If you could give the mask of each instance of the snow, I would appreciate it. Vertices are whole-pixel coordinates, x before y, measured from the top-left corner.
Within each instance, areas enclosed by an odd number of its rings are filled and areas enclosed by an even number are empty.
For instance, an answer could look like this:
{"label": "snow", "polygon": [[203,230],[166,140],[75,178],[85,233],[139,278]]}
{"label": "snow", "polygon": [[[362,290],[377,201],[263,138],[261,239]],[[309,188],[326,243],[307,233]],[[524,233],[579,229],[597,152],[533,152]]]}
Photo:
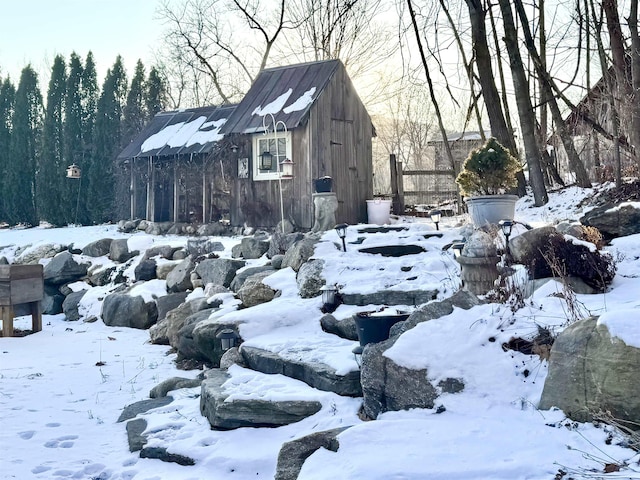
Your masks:
{"label": "snow", "polygon": [[283,107],[293,92],[292,88],[290,88],[274,100],[263,107],[261,106],[256,107],[252,113],[252,115],[264,116],[270,114],[274,115],[281,111]]}
{"label": "snow", "polygon": [[312,88],[304,92],[299,98],[289,105],[283,109],[284,113],[288,114],[295,111],[300,111],[305,109],[309,105],[313,102],[313,96],[316,91],[316,87],[312,87]]}
{"label": "snow", "polygon": [[[460,378],[466,386],[461,393],[439,395],[435,408],[383,413],[376,421],[363,422],[357,415],[362,400],[320,391],[282,375],[265,375],[237,366],[231,366],[225,388],[233,398],[292,399],[319,401],[323,409],[305,420],[279,428],[246,428],[215,432],[199,411],[200,388],[172,390],[173,403],[145,413],[149,445],[194,458],[195,466],[183,466],[140,457],[128,450],[124,423],[116,422],[124,406],[147,398],[152,387],[173,376],[193,378],[202,372],[177,370],[170,347],[150,344],[148,331],[106,326],[99,317],[102,299],[117,287],[112,284],[87,289],[79,308],[83,320],[69,323],[62,315],[44,315],[42,331],[22,338],[0,338],[0,479],[85,479],[118,480],[203,479],[230,480],[274,477],[279,449],[283,443],[322,430],[351,426],[339,435],[339,451],[317,450],[304,464],[299,479],[391,479],[402,480],[435,479],[552,479],[563,469],[569,478],[640,478],[637,453],[617,445],[620,439],[607,427],[568,421],[560,410],[538,411],[537,406],[547,373],[546,360],[501,348],[513,337],[532,338],[542,326],[556,333],[567,326],[572,313],[560,295],[564,286],[552,279],[527,298],[525,306],[514,311],[507,305],[488,303],[422,323],[401,335],[386,355],[407,368],[425,369],[433,384],[447,378]],[[429,219],[399,219],[396,225],[407,229],[388,233],[361,233],[358,225],[347,228],[347,252],[334,231],[324,232],[314,257],[323,260],[327,284],[338,284],[342,293],[371,293],[382,288],[392,290],[437,289],[439,300],[452,295],[459,287],[459,268],[445,245],[459,238],[464,217],[444,217],[440,223],[441,238],[424,236],[436,231]],[[272,302],[239,310],[240,302],[230,292],[209,298],[224,301],[206,322],[237,323],[246,346],[260,347],[292,359],[325,362],[344,374],[359,368],[351,351],[358,343],[327,334],[319,327],[321,298],[299,298],[295,272],[287,267],[267,277],[264,282],[281,292]],[[640,276],[640,234],[614,240],[608,250],[618,261],[618,273],[607,294],[577,295],[582,315],[600,315],[599,323],[609,329],[612,338],[640,348],[640,327],[636,325]],[[130,277],[145,250],[159,244],[186,245],[187,237],[119,233],[114,226],[0,230],[0,255],[12,260],[22,247],[35,248],[50,242],[81,247],[99,238],[127,238],[129,248],[141,251],[124,273]],[[538,226],[580,218],[586,209],[575,208],[581,199],[595,192],[574,187],[552,194],[548,205],[534,208],[531,197],[518,201],[516,221]],[[398,244],[422,246],[426,253],[395,258],[362,253],[359,248]],[[148,299],[166,294],[164,280],[136,284],[134,292]],[[379,310],[382,305],[341,305],[333,314],[340,321],[358,312]],[[114,265],[109,259],[75,256],[99,269]],[[616,474],[602,474],[605,462],[629,465]],[[225,238],[224,258],[241,238]],[[30,317],[18,317],[16,328],[30,328]],[[517,276],[516,285],[527,292],[525,275]],[[207,297],[202,289],[196,289],[188,298]],[[87,288],[80,281],[71,285],[74,291]],[[249,261],[250,266],[265,264],[265,258]],[[515,225],[513,236],[525,231],[523,225]],[[398,310],[412,310],[416,305],[391,307]]]}
{"label": "snow", "polygon": [[206,116],[201,116],[189,122],[181,122],[167,126],[162,129],[145,140],[141,146],[141,153],[142,153],[168,146],[172,148],[181,147],[188,147],[195,144],[204,144],[221,140],[224,136],[219,133],[221,127],[225,124],[227,119],[221,119],[214,121],[206,122]]}

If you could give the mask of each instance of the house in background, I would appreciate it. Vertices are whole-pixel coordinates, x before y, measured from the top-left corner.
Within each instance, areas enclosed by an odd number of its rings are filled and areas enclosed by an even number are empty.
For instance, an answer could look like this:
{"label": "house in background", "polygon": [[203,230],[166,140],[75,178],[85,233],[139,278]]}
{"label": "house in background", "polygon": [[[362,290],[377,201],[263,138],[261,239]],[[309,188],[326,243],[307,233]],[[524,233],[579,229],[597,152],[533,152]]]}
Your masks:
{"label": "house in background", "polygon": [[[314,180],[328,175],[333,178],[333,190],[338,198],[337,221],[353,224],[367,220],[366,200],[373,197],[372,137],[376,134],[372,122],[341,62],[337,59],[268,69],[261,72],[241,102],[234,106],[196,108],[158,114],[139,136],[116,158],[130,179],[130,217],[157,221],[192,222],[205,223],[227,218],[232,226],[275,227],[283,215],[299,230],[312,229],[314,221]],[[287,178],[280,177],[280,164],[286,159],[293,161],[293,175]]]}

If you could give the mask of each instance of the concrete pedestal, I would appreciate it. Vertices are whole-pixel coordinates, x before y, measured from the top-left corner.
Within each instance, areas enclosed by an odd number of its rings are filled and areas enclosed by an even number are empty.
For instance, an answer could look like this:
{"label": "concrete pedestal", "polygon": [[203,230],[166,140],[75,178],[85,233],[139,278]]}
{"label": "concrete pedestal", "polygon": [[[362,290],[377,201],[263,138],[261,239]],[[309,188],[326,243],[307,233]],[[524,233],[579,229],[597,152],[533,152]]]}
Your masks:
{"label": "concrete pedestal", "polygon": [[319,232],[331,230],[335,227],[336,222],[335,213],[338,207],[338,202],[336,193],[332,192],[327,192],[323,193],[316,193],[312,194],[314,205],[314,225],[311,232]]}

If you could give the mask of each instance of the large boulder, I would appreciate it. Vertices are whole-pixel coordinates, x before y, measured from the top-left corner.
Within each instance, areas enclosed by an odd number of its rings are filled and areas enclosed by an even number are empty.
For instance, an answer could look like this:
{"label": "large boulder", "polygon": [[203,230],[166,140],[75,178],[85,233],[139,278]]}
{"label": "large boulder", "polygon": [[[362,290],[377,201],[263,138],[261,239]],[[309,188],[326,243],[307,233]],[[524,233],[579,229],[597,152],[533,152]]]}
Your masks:
{"label": "large boulder", "polygon": [[170,271],[166,277],[166,284],[168,292],[183,292],[193,288],[191,280],[191,273],[194,267],[193,257],[188,256]]}
{"label": "large boulder", "polygon": [[275,296],[277,292],[262,281],[273,273],[269,271],[259,272],[248,277],[237,293],[244,306],[248,308],[254,306],[271,301]]}
{"label": "large boulder", "polygon": [[312,259],[301,266],[297,273],[296,280],[299,293],[302,298],[312,298],[321,294],[321,290],[326,282],[322,274],[325,262],[320,259]]}
{"label": "large boulder", "polygon": [[241,240],[241,254],[243,258],[248,259],[257,259],[261,257],[268,251],[269,247],[269,242],[265,236],[255,236],[251,237],[246,237]]}
{"label": "large boulder", "polygon": [[58,285],[75,281],[80,279],[86,275],[88,268],[87,264],[81,264],[76,261],[71,253],[67,251],[57,254],[43,269],[44,282],[54,285]]}
{"label": "large boulder", "polygon": [[213,370],[207,373],[208,378],[203,381],[200,400],[200,408],[202,415],[207,418],[212,428],[222,430],[234,429],[244,427],[277,427],[297,422],[318,412],[322,407],[321,402],[304,400],[268,401],[255,397],[230,399],[229,397],[233,392],[225,390],[223,385],[229,377],[224,370]]}
{"label": "large boulder", "polygon": [[359,293],[345,293],[341,294],[342,303],[349,305],[357,305],[361,306],[368,305],[420,305],[428,302],[436,298],[438,294],[438,290],[381,290],[379,291],[365,294]]}
{"label": "large boulder", "polygon": [[172,293],[159,297],[156,301],[158,313],[158,322],[160,322],[166,317],[167,313],[176,308],[184,302],[189,292],[179,292],[177,293]]}
{"label": "large boulder", "polygon": [[[375,419],[380,413],[415,408],[433,408],[436,399],[440,391],[445,389],[441,385],[433,386],[429,380],[428,370],[422,369],[411,369],[397,364],[383,353],[392,347],[403,332],[419,323],[437,318],[451,313],[455,307],[466,309],[478,304],[477,297],[465,290],[461,290],[454,295],[440,302],[432,302],[422,307],[411,314],[408,319],[393,326],[391,330],[391,338],[382,342],[369,344],[364,347],[361,362],[361,380],[363,395],[362,413],[368,418]],[[447,384],[458,385],[462,383],[456,379],[451,379]]]}
{"label": "large boulder", "polygon": [[107,296],[103,302],[101,314],[104,323],[109,326],[119,326],[142,329],[147,329],[153,325],[157,319],[157,310],[155,302],[146,303],[142,297],[138,296],[131,296],[125,293],[116,293]]}
{"label": "large boulder", "polygon": [[226,287],[230,286],[237,271],[241,268],[245,266],[245,261],[222,258],[216,259],[206,259],[199,263],[195,270],[202,280],[204,284],[212,283],[216,285],[221,285]]}
{"label": "large boulder", "polygon": [[258,273],[264,272],[268,272],[272,273],[276,271],[273,266],[269,265],[265,265],[263,266],[251,267],[245,268],[237,272],[233,280],[230,285],[230,289],[235,292],[237,292],[243,286],[245,281],[251,276]]}
{"label": "large boulder", "polygon": [[[186,318],[183,325],[177,333],[175,347],[177,351],[179,361],[184,360],[209,361],[209,350],[202,352],[194,337],[194,330],[198,324],[208,319],[211,314],[212,310],[208,309],[194,313]],[[212,364],[215,366],[219,364],[219,360],[217,364]],[[213,345],[211,349],[215,348]]]}
{"label": "large boulder", "polygon": [[208,238],[197,238],[193,239],[188,239],[186,248],[189,255],[196,257],[209,254],[213,252],[224,251],[225,247],[221,242],[212,240]]}
{"label": "large boulder", "polygon": [[62,306],[65,299],[65,297],[59,290],[56,286],[45,284],[44,287],[44,294],[41,303],[42,314],[55,315],[63,312]]}
{"label": "large boulder", "polygon": [[[189,302],[181,303],[166,313],[163,319],[161,320],[150,329],[150,335],[152,343],[170,345],[177,349],[179,338],[179,331],[184,325],[187,318],[198,311],[202,303],[196,300]],[[170,294],[167,296],[180,295],[182,294]],[[180,299],[177,296],[176,300]],[[195,304],[198,307],[194,308]]]}
{"label": "large boulder", "polygon": [[46,244],[33,248],[28,248],[18,254],[14,261],[15,264],[38,264],[41,259],[46,259],[51,258],[63,251],[67,250],[67,247],[59,244]]}
{"label": "large boulder", "polygon": [[134,270],[134,276],[136,282],[141,281],[148,281],[157,278],[156,271],[157,266],[155,260],[148,259],[140,261]]}
{"label": "large boulder", "polygon": [[304,235],[300,232],[285,234],[280,231],[282,230],[278,230],[272,234],[269,243],[269,248],[267,252],[267,257],[272,258],[276,255],[284,255],[293,244],[303,239]]}
{"label": "large boulder", "polygon": [[217,337],[218,333],[226,329],[232,329],[237,335],[236,346],[243,341],[238,332],[236,324],[227,324],[208,321],[206,322],[201,322],[195,325],[191,333],[193,339],[197,346],[198,350],[207,360],[211,364],[215,366],[220,365],[221,358],[226,353],[222,348],[221,341]]}
{"label": "large boulder", "polygon": [[[549,362],[549,370],[539,405],[539,409],[561,408],[568,417],[581,422],[592,421],[596,415],[605,413],[620,422],[637,427],[640,423],[640,383],[636,380],[640,369],[640,348],[627,344],[619,338],[613,336],[606,325],[598,322],[598,317],[591,317],[572,324],[559,334],[553,345]],[[636,323],[633,313],[628,317],[629,323]]]}
{"label": "large boulder", "polygon": [[314,254],[315,246],[318,242],[318,238],[310,236],[307,236],[290,247],[286,252],[282,264],[282,268],[291,267],[294,271],[298,272],[302,265],[308,261],[310,257]]}
{"label": "large boulder", "polygon": [[339,320],[331,314],[327,312],[320,320],[321,326],[324,331],[328,333],[334,334],[342,338],[356,341],[358,340],[357,327],[355,321],[352,316]]}
{"label": "large boulder", "polygon": [[76,321],[80,319],[79,306],[80,301],[87,292],[87,290],[79,290],[81,291],[70,293],[72,294],[67,295],[62,304],[62,309],[65,315],[65,321]]}
{"label": "large boulder", "polygon": [[584,225],[596,227],[603,235],[608,240],[618,237],[632,235],[640,232],[640,209],[632,204],[628,203],[620,206],[610,204],[593,209],[583,216],[579,221]]}
{"label": "large boulder", "polygon": [[133,252],[129,251],[127,239],[116,239],[111,242],[110,247],[109,254],[109,258],[115,262],[121,263],[125,262],[137,254],[137,252]]}
{"label": "large boulder", "polygon": [[97,240],[88,244],[82,248],[82,254],[91,257],[99,257],[104,256],[109,254],[111,245],[113,239],[109,238],[102,238],[104,239]]}
{"label": "large boulder", "polygon": [[157,257],[163,258],[164,259],[171,260],[175,251],[177,250],[177,247],[173,247],[169,245],[156,245],[146,250],[143,256],[143,260],[151,259]]}
{"label": "large boulder", "polygon": [[339,442],[336,437],[349,427],[341,427],[334,429],[318,432],[284,443],[281,448],[278,457],[276,472],[274,480],[296,480],[306,459],[317,450],[323,448],[333,452],[337,452],[339,447]]}

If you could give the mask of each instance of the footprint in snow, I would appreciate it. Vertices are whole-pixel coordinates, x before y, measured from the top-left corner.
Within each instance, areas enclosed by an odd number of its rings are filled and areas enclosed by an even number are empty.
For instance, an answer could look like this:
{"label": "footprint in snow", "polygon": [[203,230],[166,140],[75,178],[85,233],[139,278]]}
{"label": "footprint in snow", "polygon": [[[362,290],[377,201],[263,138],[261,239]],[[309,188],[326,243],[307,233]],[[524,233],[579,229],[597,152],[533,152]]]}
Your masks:
{"label": "footprint in snow", "polygon": [[74,444],[73,440],[77,439],[79,437],[76,435],[67,435],[48,441],[43,445],[47,448],[71,448]]}
{"label": "footprint in snow", "polygon": [[28,440],[32,438],[36,432],[32,430],[31,431],[27,431],[19,432],[18,434],[20,438],[24,440]]}

